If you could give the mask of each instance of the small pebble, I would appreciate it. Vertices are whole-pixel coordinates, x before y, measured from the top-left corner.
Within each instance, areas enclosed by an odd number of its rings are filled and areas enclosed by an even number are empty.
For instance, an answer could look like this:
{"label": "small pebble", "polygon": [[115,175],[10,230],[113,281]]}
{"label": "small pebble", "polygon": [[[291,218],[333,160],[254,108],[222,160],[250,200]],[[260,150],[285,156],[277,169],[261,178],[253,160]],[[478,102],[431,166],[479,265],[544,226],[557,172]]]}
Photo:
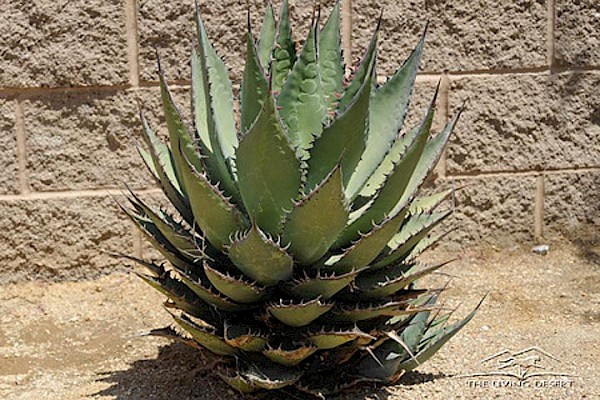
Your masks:
{"label": "small pebble", "polygon": [[541,255],[545,255],[549,252],[550,246],[545,244],[541,245],[538,245],[533,247],[532,250],[534,253]]}

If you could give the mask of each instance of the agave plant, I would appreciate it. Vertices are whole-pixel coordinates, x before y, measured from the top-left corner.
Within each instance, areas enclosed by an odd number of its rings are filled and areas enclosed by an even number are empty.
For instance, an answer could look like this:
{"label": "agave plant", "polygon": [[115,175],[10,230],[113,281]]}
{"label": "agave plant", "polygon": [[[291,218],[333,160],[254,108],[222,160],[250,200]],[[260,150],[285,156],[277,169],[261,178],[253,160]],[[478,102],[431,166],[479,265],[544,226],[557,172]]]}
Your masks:
{"label": "agave plant", "polygon": [[277,22],[271,5],[267,7],[259,39],[255,41],[249,22],[246,37],[246,63],[241,86],[239,119],[234,114],[234,98],[226,67],[211,44],[197,10],[197,41],[191,59],[193,128],[188,128],[175,104],[162,71],[160,75],[161,94],[170,143],[163,143],[142,115],[145,145],[137,149],[176,212],[154,210],[132,192],[129,199],[132,207],[122,207],[169,263],[158,264],[137,259],[152,273],[140,275],[142,279],[169,297],[165,305],[180,328],[157,331],[163,334],[182,335],[187,342],[219,356],[218,374],[225,382],[242,392],[290,387],[313,393],[333,393],[360,381],[392,382],[430,357],[473,317],[448,325],[448,315],[434,306],[440,291],[417,288],[415,281],[445,265],[425,265],[414,258],[438,239],[429,235],[432,229],[450,214],[435,208],[449,195],[449,191],[417,198],[418,190],[436,163],[458,119],[458,114],[438,135],[431,135],[435,96],[419,125],[401,134],[424,43],[424,35],[406,61],[386,83],[378,87],[376,80],[378,26],[362,59],[346,79],[340,44],[340,3],[336,5],[321,30],[317,11],[301,50],[297,52],[291,34],[287,0],[283,1]]}

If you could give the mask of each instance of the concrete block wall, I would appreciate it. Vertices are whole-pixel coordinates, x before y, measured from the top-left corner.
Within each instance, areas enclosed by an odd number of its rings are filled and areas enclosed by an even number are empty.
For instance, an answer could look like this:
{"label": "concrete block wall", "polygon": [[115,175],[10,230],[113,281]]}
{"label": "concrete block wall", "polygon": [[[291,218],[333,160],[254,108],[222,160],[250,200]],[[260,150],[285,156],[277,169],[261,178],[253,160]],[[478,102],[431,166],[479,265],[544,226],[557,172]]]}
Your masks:
{"label": "concrete block wall", "polygon": [[[468,107],[436,172],[438,185],[467,187],[456,195],[459,204],[452,223],[459,227],[449,239],[455,246],[524,244],[550,237],[576,235],[580,226],[600,226],[600,15],[600,3],[595,0],[440,0],[343,0],[345,57],[354,61],[362,54],[381,9],[383,13],[379,76],[389,76],[409,53],[429,20],[428,40],[409,120],[417,120],[440,78],[441,90],[436,123],[438,130],[468,98]],[[189,97],[189,59],[193,20],[193,0],[98,0],[44,1],[5,0],[0,7],[0,158],[0,282],[28,279],[75,279],[92,277],[119,268],[122,262],[103,251],[119,251],[140,256],[148,252],[138,232],[117,210],[113,198],[120,199],[123,181],[154,200],[159,194],[130,142],[140,132],[136,102],[141,102],[155,126],[161,123],[155,62],[155,49],[184,109]],[[202,4],[208,32],[230,69],[233,82],[239,83],[243,64],[246,0],[224,0]],[[301,38],[310,20],[313,2],[290,0],[297,37]],[[250,0],[251,15],[258,26],[265,0]],[[334,0],[321,0],[326,14]]]}

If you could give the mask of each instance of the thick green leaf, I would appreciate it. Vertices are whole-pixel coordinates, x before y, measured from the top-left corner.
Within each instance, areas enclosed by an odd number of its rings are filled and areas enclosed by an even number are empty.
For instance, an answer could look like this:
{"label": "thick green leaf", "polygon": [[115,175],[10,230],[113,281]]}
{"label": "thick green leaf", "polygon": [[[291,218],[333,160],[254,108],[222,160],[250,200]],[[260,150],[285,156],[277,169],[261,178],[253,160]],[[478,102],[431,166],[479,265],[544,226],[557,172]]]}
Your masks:
{"label": "thick green leaf", "polygon": [[134,203],[132,203],[136,209],[137,212],[126,208],[119,203],[117,203],[119,206],[125,213],[138,227],[152,245],[174,266],[178,269],[186,269],[190,268],[190,261],[180,254],[178,251],[167,239],[160,231],[154,223],[146,216],[141,208]]}
{"label": "thick green leaf", "polygon": [[143,148],[139,145],[135,145],[136,149],[142,160],[144,164],[155,179],[160,185],[160,179],[158,175],[158,173],[155,167],[153,159],[151,153],[147,150]]}
{"label": "thick green leaf", "polygon": [[429,342],[439,334],[441,328],[445,326],[454,312],[455,310],[449,312],[441,315],[441,310],[437,310],[437,311],[433,317],[429,322],[426,328],[426,330],[419,344],[418,349],[420,350],[429,344]]}
{"label": "thick green leaf", "polygon": [[287,343],[276,348],[268,347],[262,351],[265,356],[274,362],[287,366],[292,366],[297,365],[318,350],[317,347],[310,344],[287,344]]}
{"label": "thick green leaf", "polygon": [[305,338],[321,350],[332,349],[348,342],[358,339],[370,340],[375,340],[375,338],[361,331],[357,328],[350,330],[337,330],[324,328],[316,332],[310,332],[305,335]]}
{"label": "thick green leaf", "polygon": [[280,90],[296,60],[296,54],[295,45],[292,38],[289,14],[289,9],[288,0],[283,0],[281,7],[274,48],[273,48],[271,72],[272,78],[272,90],[276,92]]}
{"label": "thick green leaf", "polygon": [[224,338],[227,344],[245,351],[256,352],[260,352],[265,347],[267,340],[255,327],[248,325],[241,324],[228,321],[225,325],[225,331]]}
{"label": "thick green leaf", "polygon": [[218,376],[227,384],[237,391],[243,394],[248,394],[261,389],[255,386],[248,380],[242,376],[238,373],[225,374],[221,371],[217,371]]}
{"label": "thick green leaf", "polygon": [[279,281],[286,280],[291,277],[293,270],[293,260],[291,256],[275,242],[269,238],[254,224],[251,229],[240,237],[236,237],[228,249],[229,257],[234,264],[247,276],[261,284],[267,286],[271,286],[276,285]]}
{"label": "thick green leaf", "polygon": [[241,376],[253,386],[264,389],[280,389],[284,387],[295,383],[302,375],[301,371],[294,367],[282,368],[280,364],[273,362],[261,354],[249,353],[242,357],[239,357],[239,369]]}
{"label": "thick green leaf", "polygon": [[268,94],[263,107],[255,122],[241,142],[237,151],[237,165],[240,190],[246,209],[251,217],[256,220],[259,227],[265,231],[274,235],[279,232],[283,217],[286,209],[291,209],[293,205],[293,199],[298,195],[301,184],[301,177],[300,162],[297,158],[285,134],[277,113],[272,96]]}
{"label": "thick green leaf", "polygon": [[268,89],[268,81],[257,57],[257,53],[249,26],[246,40],[247,44],[246,60],[240,96],[241,102],[241,127],[243,133],[247,132],[256,119],[264,103]]}
{"label": "thick green leaf", "polygon": [[202,170],[202,163],[200,155],[194,142],[194,139],[183,121],[181,115],[174,102],[173,97],[169,89],[162,71],[159,72],[161,95],[165,117],[169,133],[173,159],[175,168],[174,169],[183,194],[187,192],[182,176],[187,163],[183,156],[198,170]]}
{"label": "thick green leaf", "polygon": [[335,272],[347,272],[355,268],[360,268],[368,265],[375,260],[391,239],[398,231],[404,219],[404,212],[386,220],[380,225],[374,228],[351,246],[340,256],[334,256],[324,263]]}
{"label": "thick green leaf", "polygon": [[362,359],[354,365],[352,367],[352,374],[363,379],[381,382],[389,382],[393,381],[396,373],[399,361],[389,357],[389,354],[394,355],[394,351],[399,347],[398,343],[392,339],[388,339],[380,344],[369,353],[364,355]]}
{"label": "thick green leaf", "polygon": [[447,262],[431,266],[427,266],[416,262],[407,272],[398,271],[398,267],[395,268],[391,267],[377,270],[368,275],[360,276],[357,280],[357,286],[359,289],[361,298],[375,299],[390,296],[403,289],[418,279],[435,271],[448,264]]}
{"label": "thick green leaf", "polygon": [[396,138],[390,150],[369,178],[360,193],[360,197],[354,202],[357,203],[362,199],[363,203],[374,196],[385,182],[387,178],[392,172],[402,157],[406,152],[410,144],[412,144],[420,131],[421,123],[405,134]]}
{"label": "thick green leaf", "polygon": [[[220,184],[224,191],[240,205],[241,201],[235,180],[233,162],[235,150],[238,144],[237,134],[235,126],[232,88],[225,65],[216,53],[207,36],[198,7],[196,13],[196,22],[199,46],[197,56],[195,50],[192,54],[193,78],[192,87],[197,127],[207,131],[198,133],[206,158],[207,168],[213,184]],[[206,123],[197,120],[206,117]]]}
{"label": "thick green leaf", "polygon": [[344,245],[358,238],[358,232],[367,232],[371,227],[372,223],[379,223],[388,215],[393,215],[400,211],[395,208],[399,203],[407,189],[426,146],[430,133],[434,112],[434,107],[438,92],[437,90],[427,112],[427,114],[420,126],[419,132],[402,157],[376,194],[372,202],[363,214],[350,224],[345,230],[338,241],[338,245]]}
{"label": "thick green leaf", "polygon": [[143,139],[149,150],[147,155],[151,158],[155,173],[157,178],[162,181],[163,177],[181,196],[180,182],[177,180],[177,176],[175,170],[175,163],[169,147],[157,136],[151,128],[141,109],[140,110],[140,120],[142,121],[143,131]]}
{"label": "thick green leaf", "polygon": [[316,37],[318,27],[313,26],[310,30],[303,49],[283,85],[277,100],[277,104],[280,110],[281,117],[287,128],[288,136],[298,155],[303,156],[313,141],[315,136],[319,136],[322,131],[322,123],[326,114],[326,106],[322,88],[318,62]]}
{"label": "thick green leaf", "polygon": [[363,86],[367,80],[372,79],[372,84],[371,83],[368,88],[369,95],[373,86],[371,85],[376,82],[375,76],[376,72],[375,70],[377,54],[377,41],[382,19],[380,18],[364,56],[363,57],[360,64],[353,74],[352,79],[340,99],[338,107],[338,112],[342,112],[348,108],[355,101],[355,97],[359,96]]}
{"label": "thick green leaf", "polygon": [[216,140],[216,130],[211,108],[211,103],[209,90],[208,75],[206,64],[199,56],[197,50],[193,48],[191,61],[192,69],[192,102],[193,106],[196,135],[199,138],[198,143],[201,148],[201,152],[205,158],[204,163],[208,172],[209,178],[213,184],[220,184],[228,194],[239,196],[233,177]]}
{"label": "thick green leaf", "polygon": [[428,141],[420,159],[414,171],[406,189],[397,204],[395,210],[397,209],[408,200],[414,196],[437,163],[444,149],[455,126],[459,119],[463,109],[461,109],[453,119],[446,126],[444,130]]}
{"label": "thick green leaf", "polygon": [[282,237],[284,243],[289,244],[289,251],[298,263],[305,265],[313,263],[323,257],[337,238],[344,228],[348,220],[349,210],[345,200],[342,183],[341,168],[338,166],[327,176],[323,182],[296,204],[285,220]]}
{"label": "thick green leaf", "polygon": [[[355,286],[358,292],[355,296],[362,298],[372,298],[377,296],[368,296],[369,292],[383,287],[390,283],[394,282],[405,277],[405,272],[414,266],[414,264],[405,264],[397,263],[399,264],[378,269],[369,269],[365,271],[356,279]],[[380,296],[383,297],[389,296],[388,294]]]}
{"label": "thick green leaf", "polygon": [[319,271],[316,276],[298,279],[292,282],[289,286],[289,291],[293,294],[304,299],[312,299],[320,297],[320,298],[327,299],[331,298],[341,290],[351,284],[360,270],[354,270],[344,274],[323,274]]}
{"label": "thick green leaf", "polygon": [[226,296],[239,303],[252,303],[261,299],[265,293],[265,288],[246,280],[223,273],[211,267],[208,263],[204,263],[204,270],[208,279],[217,290]]}
{"label": "thick green leaf", "polygon": [[431,230],[451,214],[450,209],[449,211],[426,214],[412,215],[399,232],[392,238],[388,244],[389,249],[386,253],[374,266],[376,268],[392,264],[396,262],[401,261],[407,257],[415,246],[426,236],[431,232]]}
{"label": "thick green leaf", "polygon": [[229,237],[243,226],[241,215],[234,205],[231,204],[215,186],[213,186],[203,174],[198,173],[196,169],[190,164],[180,148],[174,151],[182,160],[184,164],[182,171],[184,183],[187,191],[195,221],[211,244],[220,251],[229,243]]}
{"label": "thick green leaf", "polygon": [[[420,311],[420,312],[430,311],[432,308],[425,305],[427,300],[432,295],[427,295],[428,290],[424,289],[408,289],[406,290],[402,290],[396,293],[392,297],[397,301],[408,301],[412,307],[420,308],[425,311]],[[381,324],[377,324],[377,329],[388,332],[391,330],[395,330],[399,331],[408,325],[409,321],[413,319],[415,315],[401,315],[387,319]]]}
{"label": "thick green leaf", "polygon": [[439,192],[432,195],[416,198],[411,204],[409,208],[409,213],[411,214],[429,213],[434,210],[445,200],[451,195],[452,195],[454,191],[453,188],[445,191]]}
{"label": "thick green leaf", "polygon": [[189,203],[187,199],[183,194],[180,183],[175,172],[175,161],[169,147],[163,143],[155,134],[152,130],[140,109],[140,116],[143,127],[143,137],[148,147],[153,163],[155,172],[161,187],[167,197],[183,218],[189,224],[193,224],[193,216],[189,207]]}
{"label": "thick green leaf", "polygon": [[267,311],[281,322],[289,326],[296,327],[306,326],[319,317],[330,310],[334,305],[331,303],[322,302],[319,298],[304,302],[297,302],[293,301],[289,302],[281,302],[267,306]]}
{"label": "thick green leaf", "polygon": [[199,41],[199,57],[204,69],[203,74],[205,78],[205,84],[206,104],[210,105],[210,113],[206,113],[209,119],[209,129],[211,144],[215,153],[217,144],[223,156],[226,160],[234,158],[235,150],[238,143],[237,134],[235,126],[232,85],[229,79],[227,68],[211,44],[209,40],[201,18],[199,10],[197,10],[196,17],[197,30]]}
{"label": "thick green leaf", "polygon": [[[418,346],[425,332],[431,312],[431,310],[425,310],[416,314],[409,323],[403,330],[401,334],[401,338],[414,355],[417,352]],[[433,307],[437,301],[439,295],[432,295],[427,298],[423,306]],[[407,357],[409,354],[404,351]],[[399,354],[403,354],[401,350]]]}
{"label": "thick green leaf", "polygon": [[435,244],[441,239],[454,230],[452,229],[435,235],[431,235],[421,240],[412,250],[406,258],[407,261],[414,260],[418,256]]}
{"label": "thick green leaf", "polygon": [[201,299],[205,302],[213,306],[219,310],[231,312],[248,310],[256,306],[235,303],[230,299],[226,297],[214,289],[206,278],[200,278],[199,276],[195,278],[183,271],[178,270],[179,278],[180,276],[182,282],[190,289]]}
{"label": "thick green leaf", "polygon": [[363,304],[359,303],[346,307],[342,307],[333,311],[331,316],[328,318],[332,321],[341,322],[355,322],[367,320],[384,316],[388,316],[392,317],[402,315],[407,315],[414,314],[420,310],[412,308],[407,309],[408,303],[404,301],[390,301],[388,302],[384,302],[372,304],[368,303]]}
{"label": "thick green leaf", "polygon": [[192,318],[183,314],[179,317],[176,313],[171,313],[176,322],[193,337],[195,341],[215,354],[223,356],[230,356],[235,354],[236,349],[226,343],[223,338],[212,329],[200,325],[194,322]]}
{"label": "thick green leaf", "polygon": [[[211,311],[208,305],[202,301],[200,301],[197,297],[188,287],[166,270],[164,266],[151,263],[146,263],[152,265],[152,270],[156,270],[158,276],[152,276],[140,273],[136,273],[142,280],[169,298],[175,305],[179,309],[193,316],[202,318],[206,320],[210,323],[212,319]],[[140,262],[143,260],[136,260]]]}
{"label": "thick green leaf", "polygon": [[[386,340],[372,350],[370,354],[365,355],[353,368],[353,373],[358,376],[366,378],[376,379],[382,381],[388,381],[398,373],[398,367],[403,359],[410,356],[404,347],[405,345],[412,354],[416,353],[417,346],[424,332],[429,315],[437,297],[432,295],[425,305],[426,309],[418,312],[412,317],[409,325],[405,327],[400,335],[399,340],[392,338]],[[400,345],[399,341],[404,342],[404,346]]]}
{"label": "thick green leaf", "polygon": [[374,59],[370,66],[370,73],[358,92],[354,102],[328,126],[324,129],[322,135],[315,141],[313,146],[310,150],[310,157],[307,161],[309,169],[307,177],[306,188],[311,189],[321,182],[336,165],[341,162],[343,181],[345,187],[348,182],[351,174],[359,161],[365,146],[366,138],[368,134],[368,114],[374,67]]}
{"label": "thick green leaf", "polygon": [[438,350],[467,324],[475,315],[484,300],[481,301],[476,308],[463,319],[451,325],[443,327],[433,335],[431,337],[429,342],[415,355],[415,359],[410,358],[399,365],[398,370],[410,371],[426,361],[434,355]]}
{"label": "thick green leaf", "polygon": [[[144,333],[140,336],[146,336],[159,337],[167,339],[171,341],[178,342],[190,347],[194,348],[198,350],[204,350],[204,348],[197,343],[190,335],[184,334],[182,336],[182,332],[178,332],[175,327],[169,326],[170,327],[158,328]],[[167,308],[177,308],[171,303],[168,302],[163,305]]]}
{"label": "thick green leaf", "polygon": [[215,157],[214,150],[212,146],[210,130],[215,129],[208,125],[212,123],[212,115],[210,115],[210,105],[208,93],[207,73],[205,64],[200,58],[198,52],[202,50],[192,47],[191,66],[191,99],[194,122],[195,132],[200,141],[199,144],[204,154],[212,159]]}
{"label": "thick green leaf", "polygon": [[269,2],[266,7],[260,34],[257,46],[258,59],[263,69],[265,70],[269,67],[270,57],[272,52],[276,34],[277,32],[277,23],[274,14],[272,4]]}
{"label": "thick green leaf", "polygon": [[416,77],[425,39],[425,33],[414,51],[399,70],[381,87],[374,91],[371,99],[369,120],[370,126],[365,151],[349,182],[347,190],[348,197],[352,199],[357,195],[388,152],[392,144],[402,128],[409,104],[412,91]]}
{"label": "thick green leaf", "polygon": [[149,218],[159,231],[178,252],[192,262],[202,259],[206,257],[203,248],[203,238],[194,235],[189,231],[185,230],[182,225],[175,225],[173,220],[168,221],[155,212],[149,207],[134,193],[130,189],[130,193],[134,197],[129,199],[132,204],[143,211],[146,217]]}
{"label": "thick green leaf", "polygon": [[323,92],[325,97],[327,111],[335,110],[337,104],[338,98],[343,91],[344,66],[343,62],[340,29],[340,15],[341,1],[338,0],[319,36],[319,64],[321,75]]}
{"label": "thick green leaf", "polygon": [[174,227],[177,232],[185,231],[189,233],[197,244],[198,247],[202,248],[207,259],[212,260],[220,260],[225,256],[208,242],[198,227],[194,229],[190,229],[178,218],[161,209],[160,214],[161,218],[165,220],[170,225]]}

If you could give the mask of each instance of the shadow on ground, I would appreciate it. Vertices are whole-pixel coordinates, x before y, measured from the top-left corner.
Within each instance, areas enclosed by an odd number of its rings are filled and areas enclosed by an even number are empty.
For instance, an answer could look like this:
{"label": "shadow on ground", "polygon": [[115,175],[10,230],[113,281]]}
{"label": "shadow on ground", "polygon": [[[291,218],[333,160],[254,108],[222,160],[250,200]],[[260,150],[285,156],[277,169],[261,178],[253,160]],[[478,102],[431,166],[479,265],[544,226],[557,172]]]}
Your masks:
{"label": "shadow on ground", "polygon": [[[207,362],[201,353],[193,350],[181,343],[174,343],[161,347],[157,358],[134,361],[127,370],[103,372],[97,381],[110,384],[108,388],[94,394],[94,396],[106,396],[119,400],[144,400],[148,399],[159,400],[202,400],[215,399],[234,400],[240,398],[239,394],[234,392],[207,368]],[[368,384],[356,387],[345,393],[331,398],[341,400],[358,400],[366,397],[384,400],[391,396],[384,386]],[[406,373],[398,384],[408,386],[420,385],[444,377],[444,375],[413,372]],[[277,394],[271,392],[250,396],[246,399],[292,400],[299,399],[308,399],[309,395],[298,392],[285,391]]]}
{"label": "shadow on ground", "polygon": [[95,394],[97,396],[109,396],[117,400],[133,400],[152,399],[156,400],[189,399],[235,399],[231,392],[215,377],[210,376],[205,370],[206,362],[201,353],[193,350],[181,343],[174,343],[161,347],[157,358],[134,361],[127,370],[104,372],[98,380],[102,382],[111,384],[111,386]]}
{"label": "shadow on ground", "polygon": [[578,250],[579,256],[591,264],[600,267],[600,228],[592,226],[590,227],[586,227],[581,229],[576,232],[572,232],[569,236],[571,241]]}

